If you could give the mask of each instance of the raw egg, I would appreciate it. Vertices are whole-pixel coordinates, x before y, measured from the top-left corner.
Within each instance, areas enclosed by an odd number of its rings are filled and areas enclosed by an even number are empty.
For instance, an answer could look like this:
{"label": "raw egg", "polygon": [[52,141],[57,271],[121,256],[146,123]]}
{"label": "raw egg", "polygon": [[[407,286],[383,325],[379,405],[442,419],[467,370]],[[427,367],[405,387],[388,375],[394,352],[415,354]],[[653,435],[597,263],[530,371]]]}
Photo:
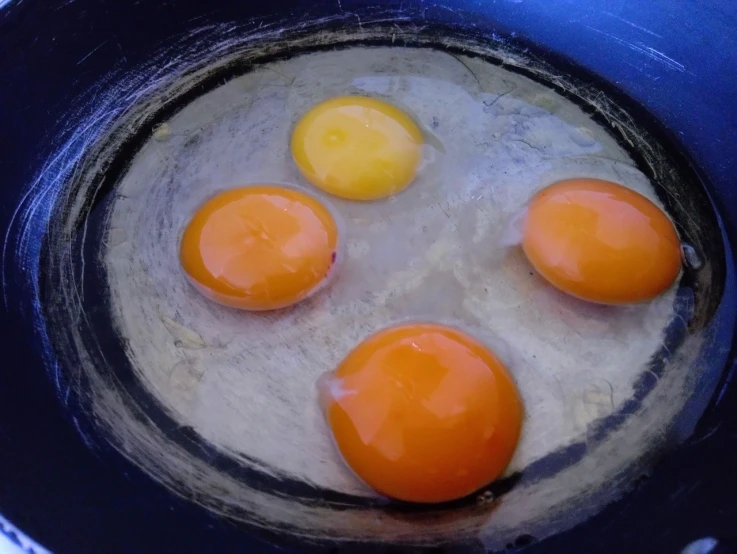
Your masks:
{"label": "raw egg", "polygon": [[665,213],[651,201],[635,191],[615,183],[598,179],[578,178],[558,182],[537,193],[530,203],[524,220],[522,246],[527,257],[536,270],[555,287],[578,298],[604,304],[635,303],[652,299],[670,287],[679,274],[681,266],[681,253],[680,242],[674,225]]}
{"label": "raw egg", "polygon": [[502,362],[485,346],[461,331],[436,324],[409,324],[380,331],[357,346],[334,371],[322,377],[318,385],[322,407],[338,448],[345,461],[358,477],[381,494],[404,501],[427,503],[448,501],[469,495],[496,479],[506,468],[515,450],[521,431],[523,407],[514,383]]}
{"label": "raw egg", "polygon": [[260,185],[237,188],[223,192],[211,198],[198,209],[185,229],[180,246],[181,264],[191,283],[205,296],[227,306],[249,310],[267,310],[285,307],[305,298],[324,283],[333,270],[338,250],[338,227],[330,211],[318,200],[296,189],[272,185]]}
{"label": "raw egg", "polygon": [[395,106],[374,98],[355,96],[345,96],[328,100],[314,107],[303,116],[294,129],[291,140],[291,150],[294,161],[304,177],[315,186],[338,197],[355,200],[374,200],[390,196],[404,189],[413,181],[422,156],[423,135],[419,128],[409,116]]}

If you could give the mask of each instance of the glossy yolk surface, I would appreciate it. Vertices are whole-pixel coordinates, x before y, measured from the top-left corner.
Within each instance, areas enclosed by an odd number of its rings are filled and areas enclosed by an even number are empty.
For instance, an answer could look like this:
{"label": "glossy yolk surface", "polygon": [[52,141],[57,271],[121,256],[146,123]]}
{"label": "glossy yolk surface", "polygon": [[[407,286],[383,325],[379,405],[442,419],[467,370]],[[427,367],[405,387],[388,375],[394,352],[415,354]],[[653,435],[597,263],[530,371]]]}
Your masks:
{"label": "glossy yolk surface", "polygon": [[519,438],[523,415],[523,408],[515,386],[505,368],[492,352],[467,335],[454,329],[432,324],[413,324],[383,330],[363,342],[346,357],[335,372],[324,377],[319,385],[322,406],[337,445],[346,462],[363,481],[383,495],[406,501],[429,503],[447,501],[468,495],[496,479],[509,463]]}
{"label": "glossy yolk surface", "polygon": [[291,150],[296,165],[307,180],[324,191],[343,198],[358,200],[371,200],[387,197],[400,191],[412,182],[421,158],[422,132],[408,115],[392,105],[373,98],[352,96],[333,98],[312,108],[296,125],[291,140]]}
{"label": "glossy yolk surface", "polygon": [[539,192],[530,203],[524,226],[523,249],[531,263],[542,276],[558,289],[585,300],[608,304],[632,303],[652,299],[670,287],[680,273],[681,261],[680,242],[673,224],[663,211],[639,193],[615,183],[594,179],[572,179],[556,183]]}
{"label": "glossy yolk surface", "polygon": [[209,298],[225,305],[248,310],[264,310],[280,308],[299,301],[320,285],[332,269],[338,243],[338,232],[336,224],[328,209],[317,200],[302,192],[284,187],[264,185],[239,188],[220,193],[201,206],[185,229],[180,246],[180,257],[183,268],[193,285]]}

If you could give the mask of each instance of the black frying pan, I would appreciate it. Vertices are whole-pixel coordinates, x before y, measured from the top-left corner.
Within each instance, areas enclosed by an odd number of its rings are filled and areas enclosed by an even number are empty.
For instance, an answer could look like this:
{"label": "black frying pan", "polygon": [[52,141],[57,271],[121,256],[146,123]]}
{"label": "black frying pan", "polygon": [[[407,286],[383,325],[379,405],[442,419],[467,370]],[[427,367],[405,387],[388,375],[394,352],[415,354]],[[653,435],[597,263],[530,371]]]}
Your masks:
{"label": "black frying pan", "polygon": [[[3,252],[3,339],[8,351],[0,394],[0,514],[55,552],[165,552],[344,548],[355,552],[356,544],[322,540],[298,541],[287,527],[280,532],[257,530],[244,518],[224,519],[170,492],[110,447],[108,434],[96,426],[86,393],[90,384],[77,369],[64,319],[67,308],[57,295],[63,271],[80,271],[80,281],[88,284],[83,306],[101,346],[100,375],[137,403],[142,417],[216,468],[270,492],[334,506],[337,511],[366,509],[354,500],[247,470],[212,450],[190,430],[176,426],[136,382],[125,365],[121,339],[106,330],[106,299],[97,269],[65,266],[55,246],[65,239],[60,221],[77,230],[81,221],[103,217],[104,200],[151,129],[193,99],[257,63],[298,53],[294,48],[323,49],[332,45],[309,40],[319,32],[354,34],[349,43],[389,44],[397,38],[377,31],[369,40],[357,33],[381,28],[391,20],[403,43],[485,55],[484,46],[503,39],[506,51],[529,60],[528,66],[511,68],[558,90],[603,121],[606,115],[629,113],[637,136],[616,128],[611,132],[659,187],[659,196],[702,261],[685,270],[682,285],[685,295],[683,324],[669,327],[664,350],[652,359],[651,376],[638,381],[633,401],[601,423],[597,433],[608,434],[639,409],[669,367],[671,352],[680,352],[700,368],[693,397],[664,438],[627,477],[629,494],[581,524],[573,513],[568,521],[548,522],[533,533],[524,527],[503,546],[534,552],[677,552],[699,537],[716,536],[725,550],[734,534],[736,481],[732,475],[737,421],[729,353],[734,331],[735,285],[729,236],[737,215],[731,179],[737,164],[734,154],[735,110],[728,96],[733,87],[734,35],[735,13],[696,5],[649,7],[506,2],[498,4],[400,2],[376,6],[348,1],[316,6],[293,1],[258,8],[222,2],[207,7],[186,2],[168,5],[72,2],[39,5],[25,0],[0,7],[3,120],[5,187],[2,192]],[[147,120],[130,125],[113,153],[103,141],[66,143],[85,120],[87,103],[123,81],[128,70],[144,66],[169,41],[178,40],[185,49],[190,30],[221,23],[208,38],[215,46],[224,36],[274,24],[288,29],[255,56],[236,58],[190,88],[178,91]],[[586,455],[585,447],[575,445],[491,487],[498,498],[522,482],[544,479]],[[72,193],[79,184],[72,161],[98,180],[101,192],[72,217],[62,197],[47,202],[50,181]],[[430,509],[399,505],[386,508],[394,516],[426,527],[436,517],[462,517],[473,505],[463,501]],[[484,543],[469,537],[448,537],[437,548],[453,551],[483,551]],[[94,259],[97,235],[73,242]],[[598,113],[591,101],[602,90],[609,100],[606,113]],[[383,551],[399,548],[378,539],[359,548]],[[102,126],[124,116],[113,101]],[[562,78],[558,83],[541,76],[540,67]]]}

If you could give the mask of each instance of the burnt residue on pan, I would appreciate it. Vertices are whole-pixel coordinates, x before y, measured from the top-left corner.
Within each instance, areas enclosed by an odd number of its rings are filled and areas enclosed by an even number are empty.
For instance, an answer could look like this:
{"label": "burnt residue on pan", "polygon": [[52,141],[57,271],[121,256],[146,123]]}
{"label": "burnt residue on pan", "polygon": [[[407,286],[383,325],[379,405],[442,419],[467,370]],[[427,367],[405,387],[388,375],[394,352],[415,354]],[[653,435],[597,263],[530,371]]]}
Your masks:
{"label": "burnt residue on pan", "polygon": [[[719,333],[731,333],[734,315],[722,302],[732,269],[720,223],[696,171],[673,139],[645,112],[611,87],[567,62],[521,41],[498,36],[492,38],[427,22],[415,25],[401,13],[377,12],[370,15],[347,14],[286,27],[279,24],[202,28],[163,48],[159,56],[134,72],[110,75],[103,92],[82,100],[69,129],[25,195],[4,244],[3,261],[22,259],[35,301],[30,313],[60,398],[91,449],[107,441],[132,462],[178,494],[242,524],[314,540],[433,544],[462,539],[480,540],[489,548],[503,548],[522,534],[541,538],[572,526],[624,493],[636,477],[688,434],[713,393],[729,348],[717,340]],[[684,239],[703,263],[686,265],[677,302],[679,312],[668,327],[662,348],[636,383],[633,395],[614,413],[596,422],[580,440],[543,458],[479,494],[450,505],[427,507],[407,506],[321,488],[289,477],[246,456],[234,457],[215,448],[189,427],[182,427],[137,379],[127,354],[127,343],[114,326],[102,255],[104,243],[123,239],[105,233],[105,223],[120,179],[154,127],[164,123],[182,107],[228,79],[245,73],[258,64],[308,51],[344,47],[356,44],[432,47],[461,55],[477,56],[547,86],[578,105],[611,134],[650,179]],[[177,329],[185,346],[197,347],[198,336]],[[581,487],[584,475],[598,475],[599,487]],[[631,449],[631,455],[622,460],[621,450]]]}

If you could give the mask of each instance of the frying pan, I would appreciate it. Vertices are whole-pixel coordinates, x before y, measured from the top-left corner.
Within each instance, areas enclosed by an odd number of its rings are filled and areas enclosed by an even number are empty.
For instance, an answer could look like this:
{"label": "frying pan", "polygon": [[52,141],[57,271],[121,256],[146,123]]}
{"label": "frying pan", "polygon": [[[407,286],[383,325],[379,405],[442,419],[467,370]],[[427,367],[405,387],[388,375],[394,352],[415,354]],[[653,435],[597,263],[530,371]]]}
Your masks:
{"label": "frying pan", "polygon": [[[69,354],[69,329],[75,326],[60,295],[63,266],[55,253],[64,223],[75,229],[79,218],[92,217],[100,204],[91,196],[77,215],[56,191],[78,191],[80,172],[94,176],[102,189],[110,192],[153,127],[224,80],[247,72],[258,63],[347,44],[402,45],[441,48],[454,53],[479,56],[546,85],[589,111],[626,148],[641,170],[659,183],[659,196],[700,258],[684,273],[683,286],[689,292],[683,324],[669,329],[665,350],[653,359],[652,376],[638,383],[634,402],[602,423],[601,434],[621,427],[673,373],[671,352],[679,352],[693,369],[692,397],[645,458],[625,471],[622,490],[551,520],[521,528],[498,544],[470,536],[447,536],[431,547],[438,551],[524,550],[528,552],[677,552],[705,536],[726,550],[735,536],[737,480],[732,469],[737,449],[737,388],[732,378],[736,292],[732,253],[737,207],[732,179],[736,169],[734,88],[736,10],[719,4],[640,5],[597,2],[390,2],[379,5],[347,0],[332,3],[274,2],[265,7],[225,2],[142,3],[9,0],[0,9],[3,189],[0,210],[3,232],[3,360],[0,393],[0,508],[2,529],[17,539],[21,531],[55,552],[398,551],[420,548],[411,540],[346,542],[335,536],[298,538],[288,526],[265,530],[242,518],[221,516],[186,497],[174,493],[125,455],[125,449],[100,425],[87,394],[90,385]],[[120,338],[98,329],[91,330],[109,359],[95,361],[101,376],[144,407],[140,417],[208,459],[215,466],[274,494],[328,504],[338,519],[356,508],[350,498],[336,498],[300,483],[243,473],[212,453],[190,430],[174,427],[125,370]],[[152,83],[145,79],[157,72],[192,71],[212,52],[227,62],[187,87],[176,89],[144,120],[127,119],[126,100]],[[540,481],[588,453],[586,445],[559,452],[538,467],[494,485],[492,495],[501,498],[520,483]],[[460,503],[428,511],[412,506],[391,506],[391,517],[424,528],[436,517],[463,518],[470,506]],[[91,278],[82,311],[96,322],[106,314],[105,291]],[[128,124],[112,153],[102,131],[122,120]],[[187,54],[181,67],[169,67],[161,55],[174,47]],[[632,118],[629,126],[610,125],[612,116]],[[110,101],[110,90],[130,92]]]}

